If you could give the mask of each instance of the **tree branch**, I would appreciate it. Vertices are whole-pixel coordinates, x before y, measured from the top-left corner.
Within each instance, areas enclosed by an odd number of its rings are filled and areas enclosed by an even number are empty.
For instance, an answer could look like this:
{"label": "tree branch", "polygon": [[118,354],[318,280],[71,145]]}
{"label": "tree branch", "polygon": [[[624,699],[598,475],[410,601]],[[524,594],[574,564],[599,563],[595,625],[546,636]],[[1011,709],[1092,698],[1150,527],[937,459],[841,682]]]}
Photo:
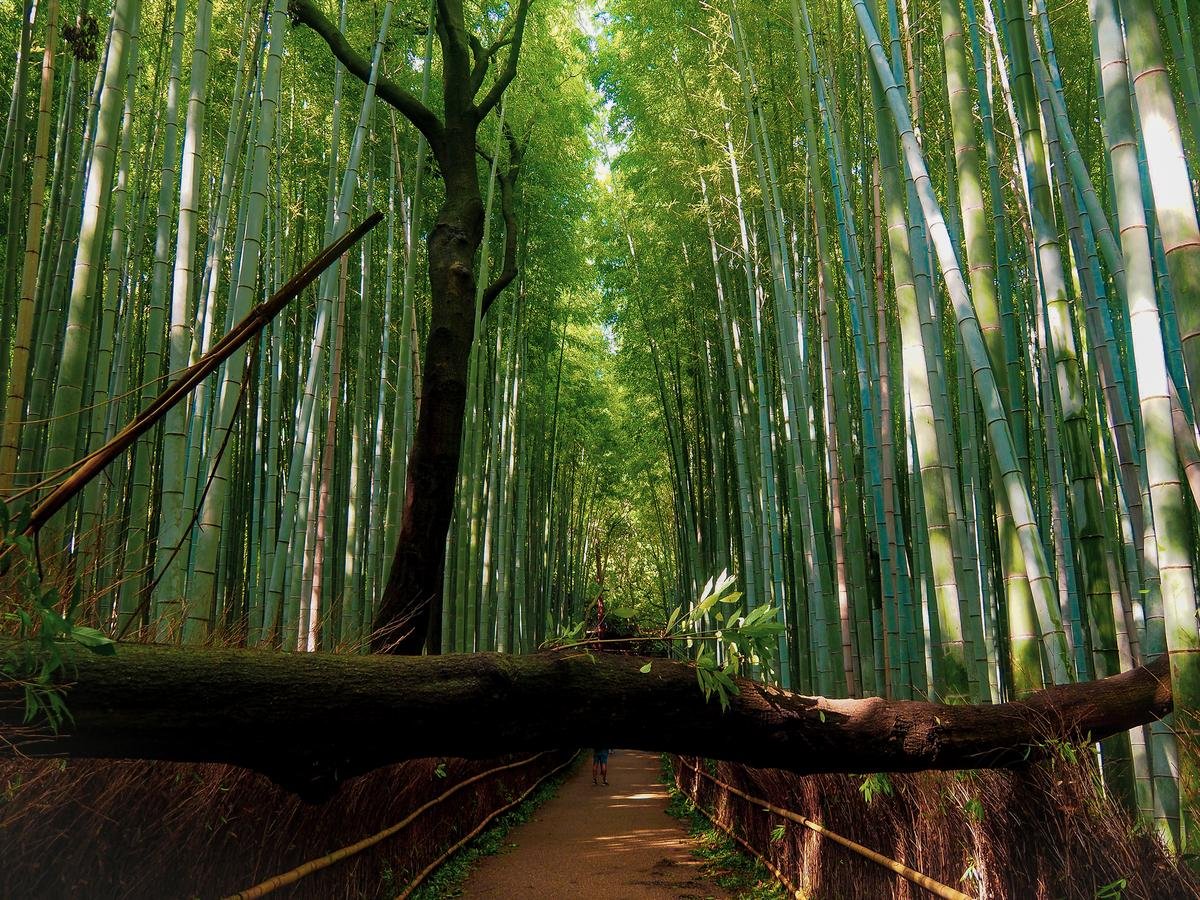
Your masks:
{"label": "tree branch", "polygon": [[491,55],[483,46],[479,39],[474,34],[470,34],[469,39],[473,60],[473,65],[471,77],[471,96],[473,97],[483,83],[489,66]]}
{"label": "tree branch", "polygon": [[496,169],[501,189],[501,212],[505,227],[505,241],[503,263],[501,271],[484,292],[481,303],[481,312],[485,315],[493,303],[518,274],[517,255],[517,245],[518,231],[515,210],[515,189],[523,161],[525,150],[518,142],[511,128],[505,123],[503,130],[509,149],[509,165],[506,173]]}
{"label": "tree branch", "polygon": [[511,32],[516,18],[510,18],[503,25],[495,40],[485,49],[477,36],[470,33],[469,37],[474,63],[471,82],[472,98],[483,84],[491,61],[502,48],[513,43]]}
{"label": "tree branch", "polygon": [[506,36],[510,28],[510,23],[506,23],[505,28],[503,29],[499,38],[489,46],[487,52],[488,58],[492,57],[504,47],[512,45],[512,36]]}
{"label": "tree branch", "polygon": [[509,43],[509,49],[504,66],[497,79],[483,99],[476,107],[478,119],[481,121],[499,102],[504,92],[516,76],[526,19],[531,0],[521,0],[512,22],[511,36],[506,35],[510,27],[506,24],[502,32],[500,41],[489,51],[489,55],[495,52],[505,43]]}
{"label": "tree branch", "polygon": [[448,123],[462,115],[471,113],[473,109],[471,105],[473,96],[470,79],[471,73],[469,44],[471,36],[464,22],[462,0],[437,0],[436,4],[439,41],[442,49],[444,99]]}
{"label": "tree branch", "polygon": [[[57,732],[17,740],[24,715],[22,686],[9,680],[0,685],[0,751],[42,756],[132,758],[231,763],[255,769],[313,800],[327,795],[341,780],[399,760],[440,755],[487,757],[510,752],[577,746],[611,746],[698,755],[807,773],[1010,767],[1043,754],[1051,740],[1093,741],[1162,717],[1172,709],[1167,657],[1102,681],[1055,687],[1010,704],[953,706],[923,702],[807,697],[742,679],[725,712],[715,699],[706,703],[692,666],[682,662],[579,650],[517,656],[490,654],[405,657],[277,653],[241,650],[201,650],[122,644],[114,657],[65,648],[66,703],[73,717]],[[0,643],[0,662],[11,656],[17,644]]]}
{"label": "tree branch", "polygon": [[[295,21],[309,27],[323,39],[333,54],[346,68],[349,72],[365,83],[369,81],[371,65],[369,59],[357,53],[338,29],[315,5],[312,0],[289,0],[289,12]],[[444,128],[436,114],[422,103],[420,99],[390,80],[379,75],[376,84],[376,95],[405,116],[426,138],[436,153],[443,142]]]}

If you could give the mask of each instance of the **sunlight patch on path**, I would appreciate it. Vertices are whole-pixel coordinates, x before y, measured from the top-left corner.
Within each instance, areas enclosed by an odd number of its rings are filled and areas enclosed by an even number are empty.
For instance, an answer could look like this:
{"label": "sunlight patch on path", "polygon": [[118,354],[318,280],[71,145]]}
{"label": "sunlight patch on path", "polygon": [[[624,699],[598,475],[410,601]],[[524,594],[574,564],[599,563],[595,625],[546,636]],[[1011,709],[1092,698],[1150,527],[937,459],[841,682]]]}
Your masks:
{"label": "sunlight patch on path", "polygon": [[701,863],[691,855],[691,841],[681,825],[665,813],[669,795],[659,782],[659,756],[629,751],[615,751],[609,763],[609,786],[592,785],[588,761],[531,819],[508,835],[509,851],[483,860],[464,886],[465,898],[553,897],[604,900],[667,900],[673,898],[725,898],[729,895],[704,875]]}

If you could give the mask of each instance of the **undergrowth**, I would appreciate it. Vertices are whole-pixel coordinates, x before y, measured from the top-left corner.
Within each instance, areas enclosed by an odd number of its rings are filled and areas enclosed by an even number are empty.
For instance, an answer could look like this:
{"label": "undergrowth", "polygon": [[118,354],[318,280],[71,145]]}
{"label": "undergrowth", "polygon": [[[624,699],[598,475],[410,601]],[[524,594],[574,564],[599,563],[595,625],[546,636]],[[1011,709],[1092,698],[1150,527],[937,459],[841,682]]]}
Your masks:
{"label": "undergrowth", "polygon": [[[564,781],[574,773],[580,763],[577,762],[546,782],[519,806],[496,819],[493,825],[435,870],[412,894],[413,900],[439,900],[462,895],[463,886],[474,868],[481,859],[512,850],[516,845],[506,840],[512,830],[528,821],[536,810],[554,796]],[[403,890],[407,883],[398,880],[389,865],[383,869],[380,900],[389,900]]]}
{"label": "undergrowth", "polygon": [[744,854],[734,841],[712,823],[676,785],[670,758],[664,755],[662,762],[662,775],[670,797],[667,813],[685,824],[694,844],[692,854],[705,863],[705,874],[739,900],[785,900],[788,894],[761,862]]}
{"label": "undergrowth", "polygon": [[26,534],[30,517],[28,504],[15,511],[0,499],[0,633],[17,639],[0,660],[0,681],[10,682],[22,690],[25,709],[24,724],[46,725],[54,732],[70,717],[57,676],[69,664],[70,646],[77,645],[101,655],[113,655],[116,651],[115,642],[98,629],[77,623],[82,597],[81,583],[77,578],[67,591],[43,578],[34,538]]}

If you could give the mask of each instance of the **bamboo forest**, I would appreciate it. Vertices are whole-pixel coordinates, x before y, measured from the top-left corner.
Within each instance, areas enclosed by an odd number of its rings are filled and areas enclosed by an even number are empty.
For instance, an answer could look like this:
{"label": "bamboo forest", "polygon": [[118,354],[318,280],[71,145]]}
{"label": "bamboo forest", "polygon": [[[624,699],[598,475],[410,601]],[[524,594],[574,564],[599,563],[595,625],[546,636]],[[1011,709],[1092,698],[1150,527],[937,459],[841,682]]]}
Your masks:
{"label": "bamboo forest", "polygon": [[0,72],[7,80],[0,180],[0,897],[650,897],[1195,897],[1200,884],[1200,3],[1181,0],[0,0]]}

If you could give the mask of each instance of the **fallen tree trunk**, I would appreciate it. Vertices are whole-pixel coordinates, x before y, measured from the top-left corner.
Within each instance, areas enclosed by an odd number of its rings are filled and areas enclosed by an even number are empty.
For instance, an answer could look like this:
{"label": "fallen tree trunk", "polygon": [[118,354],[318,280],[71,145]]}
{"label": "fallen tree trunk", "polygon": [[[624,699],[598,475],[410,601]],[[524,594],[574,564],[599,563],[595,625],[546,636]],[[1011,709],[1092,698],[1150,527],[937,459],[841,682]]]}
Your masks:
{"label": "fallen tree trunk", "polygon": [[259,771],[308,798],[321,799],[342,780],[402,759],[435,756],[489,757],[511,752],[582,746],[610,746],[698,755],[805,773],[898,771],[1005,767],[1039,756],[1050,740],[1096,740],[1158,718],[1172,710],[1167,658],[1101,681],[1052,688],[1017,703],[951,706],[923,702],[810,698],[741,679],[727,711],[702,696],[692,666],[677,661],[577,650],[519,656],[488,654],[411,657],[290,654],[240,650],[189,650],[129,644],[109,658],[76,651],[62,674],[72,718],[57,734],[19,735],[23,712],[21,688],[10,684],[0,687],[0,723],[7,751],[31,755],[233,763]]}

